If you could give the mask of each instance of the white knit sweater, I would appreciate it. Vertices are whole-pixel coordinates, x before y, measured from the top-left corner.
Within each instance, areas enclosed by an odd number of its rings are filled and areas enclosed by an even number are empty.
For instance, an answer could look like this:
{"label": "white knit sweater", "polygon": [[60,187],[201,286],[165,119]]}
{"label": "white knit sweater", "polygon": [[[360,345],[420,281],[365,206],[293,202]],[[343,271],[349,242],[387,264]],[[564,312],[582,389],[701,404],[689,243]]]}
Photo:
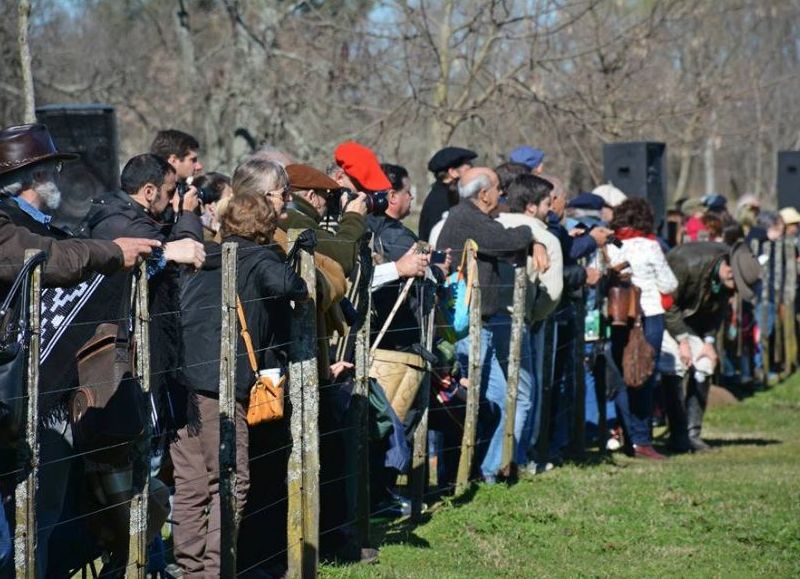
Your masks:
{"label": "white knit sweater", "polygon": [[632,283],[642,289],[641,302],[642,310],[645,316],[652,316],[664,313],[660,295],[674,292],[677,288],[678,282],[667,262],[661,246],[657,241],[642,237],[623,240],[621,249],[611,245],[606,246],[610,264],[615,265],[627,261],[631,268],[622,271],[632,273]]}

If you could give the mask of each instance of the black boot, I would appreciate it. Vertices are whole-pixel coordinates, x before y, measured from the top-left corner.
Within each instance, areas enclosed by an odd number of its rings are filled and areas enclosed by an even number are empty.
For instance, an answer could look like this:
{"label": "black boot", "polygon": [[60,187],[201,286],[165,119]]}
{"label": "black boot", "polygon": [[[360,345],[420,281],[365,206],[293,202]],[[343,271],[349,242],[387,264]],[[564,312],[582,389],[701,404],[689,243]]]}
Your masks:
{"label": "black boot", "polygon": [[702,383],[692,378],[687,392],[686,409],[687,415],[689,443],[693,452],[701,452],[710,450],[710,446],[701,438],[702,425],[710,388],[710,381],[707,377]]}
{"label": "black boot", "polygon": [[686,414],[684,380],[680,376],[665,374],[662,378],[662,386],[665,402],[665,407],[670,431],[668,447],[671,451],[679,453],[691,452],[691,447],[688,432],[688,423]]}

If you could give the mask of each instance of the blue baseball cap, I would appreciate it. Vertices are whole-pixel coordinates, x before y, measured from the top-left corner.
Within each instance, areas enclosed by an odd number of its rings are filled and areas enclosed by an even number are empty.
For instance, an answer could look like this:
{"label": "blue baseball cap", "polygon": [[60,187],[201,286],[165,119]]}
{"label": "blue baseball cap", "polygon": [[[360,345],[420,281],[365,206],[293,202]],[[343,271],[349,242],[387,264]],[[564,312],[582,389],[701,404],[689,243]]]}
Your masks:
{"label": "blue baseball cap", "polygon": [[511,151],[509,158],[511,162],[523,164],[532,170],[537,168],[543,161],[545,154],[542,150],[525,145],[518,147]]}
{"label": "blue baseball cap", "polygon": [[605,203],[602,197],[593,193],[587,192],[582,192],[568,202],[567,206],[570,208],[601,211]]}

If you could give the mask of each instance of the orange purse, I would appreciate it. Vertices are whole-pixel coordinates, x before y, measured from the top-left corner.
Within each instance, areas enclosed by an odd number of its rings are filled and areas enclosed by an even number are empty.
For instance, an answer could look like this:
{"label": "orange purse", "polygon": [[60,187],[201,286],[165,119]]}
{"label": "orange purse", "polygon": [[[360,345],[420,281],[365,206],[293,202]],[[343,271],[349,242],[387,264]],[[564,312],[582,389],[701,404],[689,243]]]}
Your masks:
{"label": "orange purse", "polygon": [[255,376],[255,382],[250,391],[249,403],[246,418],[248,425],[253,426],[263,423],[282,419],[284,415],[284,393],[285,376],[281,376],[277,383],[273,383],[272,379],[268,376],[260,375],[252,342],[241,302],[237,295],[237,313],[241,328],[240,332],[246,347],[250,364]]}

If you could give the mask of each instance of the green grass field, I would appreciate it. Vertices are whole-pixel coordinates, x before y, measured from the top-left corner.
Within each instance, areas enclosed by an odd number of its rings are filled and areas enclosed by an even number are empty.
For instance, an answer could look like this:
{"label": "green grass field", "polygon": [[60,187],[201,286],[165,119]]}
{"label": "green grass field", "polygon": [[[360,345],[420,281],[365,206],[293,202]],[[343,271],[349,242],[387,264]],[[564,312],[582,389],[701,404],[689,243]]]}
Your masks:
{"label": "green grass field", "polygon": [[707,419],[707,438],[717,449],[707,454],[677,457],[657,464],[616,455],[606,461],[590,456],[587,463],[570,465],[509,487],[477,485],[467,498],[442,505],[420,526],[399,522],[373,529],[381,550],[379,564],[368,566],[325,566],[323,577],[664,577],[800,577],[800,376],[789,381],[735,405],[710,410]]}

